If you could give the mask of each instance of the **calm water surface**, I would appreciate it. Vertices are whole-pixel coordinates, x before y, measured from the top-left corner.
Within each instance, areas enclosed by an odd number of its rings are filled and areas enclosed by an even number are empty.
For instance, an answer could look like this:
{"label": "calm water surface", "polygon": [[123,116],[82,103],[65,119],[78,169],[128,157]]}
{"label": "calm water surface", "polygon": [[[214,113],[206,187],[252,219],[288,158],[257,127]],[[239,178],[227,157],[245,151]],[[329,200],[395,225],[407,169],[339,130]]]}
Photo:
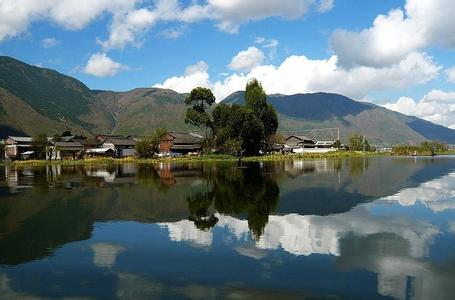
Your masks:
{"label": "calm water surface", "polygon": [[305,299],[453,299],[455,294],[455,157],[419,158],[401,158],[380,157],[341,160],[295,161],[272,163],[164,164],[154,166],[129,164],[103,167],[59,166],[36,168],[0,168],[0,299],[145,299],[156,298],[177,299],[250,298],[265,299],[288,298]]}

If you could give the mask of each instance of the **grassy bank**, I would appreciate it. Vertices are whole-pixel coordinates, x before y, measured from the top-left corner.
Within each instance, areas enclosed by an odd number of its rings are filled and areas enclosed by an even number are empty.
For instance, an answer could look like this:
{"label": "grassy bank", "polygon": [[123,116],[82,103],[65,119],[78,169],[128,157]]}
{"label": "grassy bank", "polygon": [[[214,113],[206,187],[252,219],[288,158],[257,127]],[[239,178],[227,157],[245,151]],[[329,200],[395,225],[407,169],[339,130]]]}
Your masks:
{"label": "grassy bank", "polygon": [[[30,167],[31,166],[62,165],[81,165],[92,166],[112,165],[126,163],[131,163],[152,164],[164,162],[180,163],[187,162],[211,162],[238,161],[239,158],[228,155],[203,155],[199,156],[182,157],[145,159],[131,158],[120,159],[106,158],[101,158],[78,160],[49,161],[41,160],[17,161],[9,163],[10,165],[19,167],[24,166]],[[278,154],[259,156],[241,158],[240,160],[250,162],[295,160],[293,159],[306,160],[332,158],[342,158],[390,155],[371,152],[361,152],[339,151],[336,152],[313,154],[298,154],[286,155]]]}

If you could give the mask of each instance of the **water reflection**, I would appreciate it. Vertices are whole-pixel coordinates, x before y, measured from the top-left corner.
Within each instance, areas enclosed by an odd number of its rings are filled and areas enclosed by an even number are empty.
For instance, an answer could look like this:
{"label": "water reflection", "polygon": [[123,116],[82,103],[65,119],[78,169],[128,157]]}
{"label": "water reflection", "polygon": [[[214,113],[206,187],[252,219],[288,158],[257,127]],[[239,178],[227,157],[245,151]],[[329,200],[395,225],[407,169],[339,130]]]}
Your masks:
{"label": "water reflection", "polygon": [[[160,164],[156,165],[52,166],[37,168],[5,168],[0,172],[3,182],[0,191],[0,266],[0,295],[11,297],[78,297],[139,299],[156,297],[211,298],[235,296],[318,297],[373,298],[424,299],[434,294],[439,299],[450,298],[453,289],[450,283],[454,279],[452,254],[455,249],[455,159],[360,158],[348,160],[294,161],[275,163]],[[27,275],[38,270],[47,280],[38,283]],[[218,271],[206,273],[218,264]]]}

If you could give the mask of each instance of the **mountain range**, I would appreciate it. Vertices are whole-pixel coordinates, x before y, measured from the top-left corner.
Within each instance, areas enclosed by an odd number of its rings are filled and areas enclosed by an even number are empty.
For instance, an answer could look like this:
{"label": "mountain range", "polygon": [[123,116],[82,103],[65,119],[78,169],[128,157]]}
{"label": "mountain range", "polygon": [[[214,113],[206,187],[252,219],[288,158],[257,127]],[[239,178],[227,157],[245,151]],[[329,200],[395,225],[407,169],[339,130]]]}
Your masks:
{"label": "mountain range", "polygon": [[[62,74],[50,69],[33,66],[9,57],[0,56],[0,137],[23,134],[32,135],[43,133],[51,135],[70,129],[73,133],[91,136],[102,133],[146,135],[152,133],[156,128],[163,127],[173,131],[197,131],[198,129],[185,124],[184,118],[186,107],[184,101],[187,95],[170,90],[153,88],[140,88],[124,92],[92,90],[76,79]],[[350,134],[357,133],[364,134],[371,143],[389,145],[404,143],[416,143],[427,140],[437,140],[455,145],[455,130],[450,129],[412,116],[407,116],[370,103],[359,102],[338,94],[316,93],[314,94],[278,95],[269,95],[268,100],[278,111],[280,124],[279,131],[287,133],[307,134],[309,129],[332,128],[340,128],[341,139],[345,141]],[[225,104],[244,103],[244,92],[239,90],[220,102]]]}

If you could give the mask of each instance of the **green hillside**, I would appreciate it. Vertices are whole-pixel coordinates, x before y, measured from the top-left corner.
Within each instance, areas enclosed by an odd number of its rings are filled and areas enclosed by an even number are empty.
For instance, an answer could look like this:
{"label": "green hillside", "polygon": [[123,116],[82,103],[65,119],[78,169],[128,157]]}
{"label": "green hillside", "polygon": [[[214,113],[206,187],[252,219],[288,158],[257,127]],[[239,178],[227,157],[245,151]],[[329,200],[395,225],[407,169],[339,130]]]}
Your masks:
{"label": "green hillside", "polygon": [[[170,90],[151,88],[140,88],[124,92],[91,90],[80,81],[52,70],[29,65],[9,57],[0,57],[0,137],[23,134],[34,135],[41,133],[52,135],[70,129],[73,133],[91,136],[102,133],[109,133],[145,135],[152,133],[156,128],[162,127],[175,131],[197,131],[198,129],[183,123],[186,109],[184,102],[186,95]],[[455,144],[455,131],[417,118],[403,115],[369,103],[361,103],[337,94],[315,93],[316,94],[278,95],[270,95],[268,100],[275,107],[279,114],[280,124],[279,131],[291,133],[304,133],[309,129],[340,127],[341,139],[346,140],[351,133],[363,133],[371,143],[387,145],[402,143],[416,143],[426,140],[436,140]],[[225,99],[222,103],[244,103],[244,92],[236,92]]]}
{"label": "green hillside", "polygon": [[[403,143],[417,143],[427,140],[436,140],[448,143],[455,144],[455,130],[450,129],[418,118],[404,115],[370,103],[364,103],[355,101],[342,95],[326,93],[313,93],[315,94],[277,95],[272,95],[267,99],[276,109],[279,114],[280,125],[279,130],[283,132],[291,132],[312,135],[306,130],[336,127],[340,128],[341,139],[346,141],[351,134],[358,133],[365,135],[369,141],[376,144],[391,145]],[[244,104],[244,92],[239,92],[234,93],[226,98],[223,103],[231,104],[235,103]]]}

